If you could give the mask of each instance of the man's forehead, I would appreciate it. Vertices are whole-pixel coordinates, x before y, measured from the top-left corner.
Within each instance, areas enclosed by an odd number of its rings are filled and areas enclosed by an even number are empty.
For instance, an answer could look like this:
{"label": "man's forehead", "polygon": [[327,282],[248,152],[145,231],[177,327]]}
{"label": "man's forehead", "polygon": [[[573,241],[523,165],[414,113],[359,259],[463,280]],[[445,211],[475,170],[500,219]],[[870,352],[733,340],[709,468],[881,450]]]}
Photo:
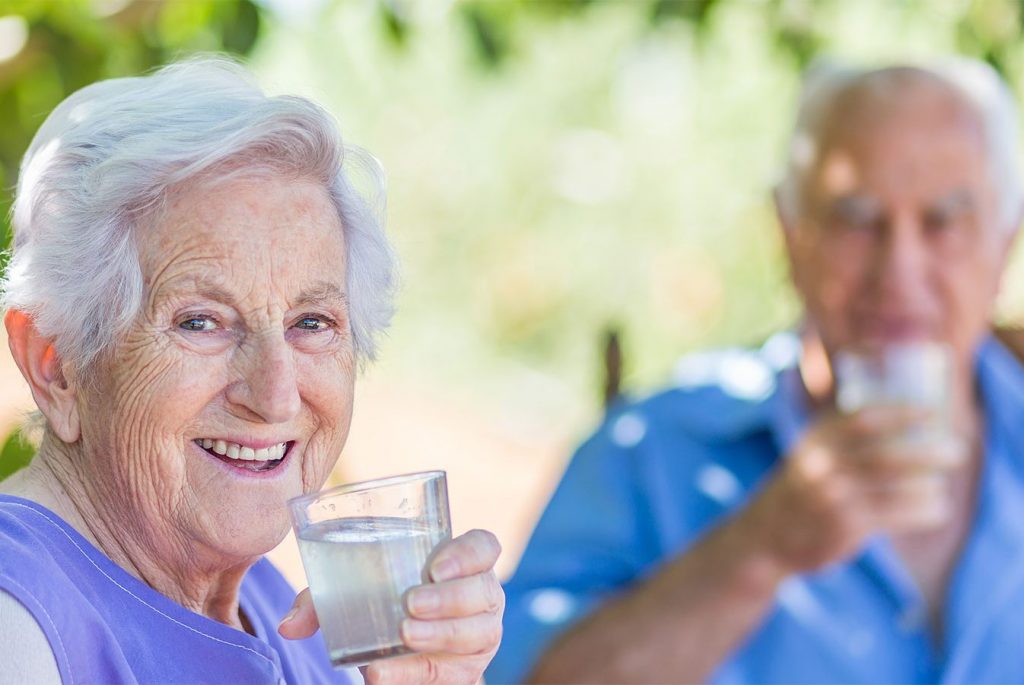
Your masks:
{"label": "man's forehead", "polygon": [[853,194],[878,194],[907,201],[936,202],[952,193],[961,195],[966,191],[977,192],[979,183],[985,183],[988,151],[979,125],[973,120],[951,112],[938,112],[916,103],[906,108],[892,107],[875,111],[873,118],[847,113],[836,118],[831,135],[822,137],[819,150],[805,188],[818,201]]}
{"label": "man's forehead", "polygon": [[871,72],[859,78],[841,91],[834,100],[826,118],[820,138],[823,148],[836,141],[849,141],[896,128],[919,130],[925,127],[959,129],[962,135],[981,141],[983,129],[983,117],[972,102],[955,86],[939,76],[920,69],[902,67]]}

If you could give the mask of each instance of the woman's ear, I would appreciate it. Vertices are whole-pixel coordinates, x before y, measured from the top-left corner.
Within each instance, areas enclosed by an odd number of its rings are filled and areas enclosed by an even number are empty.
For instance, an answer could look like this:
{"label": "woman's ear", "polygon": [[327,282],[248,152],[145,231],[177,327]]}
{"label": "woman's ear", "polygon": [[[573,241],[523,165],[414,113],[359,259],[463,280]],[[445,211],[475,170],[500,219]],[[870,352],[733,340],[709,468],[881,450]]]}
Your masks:
{"label": "woman's ear", "polygon": [[12,356],[29,386],[35,402],[46,418],[55,435],[68,444],[76,442],[80,436],[77,389],[66,377],[52,339],[41,336],[31,317],[23,311],[9,310],[4,318]]}

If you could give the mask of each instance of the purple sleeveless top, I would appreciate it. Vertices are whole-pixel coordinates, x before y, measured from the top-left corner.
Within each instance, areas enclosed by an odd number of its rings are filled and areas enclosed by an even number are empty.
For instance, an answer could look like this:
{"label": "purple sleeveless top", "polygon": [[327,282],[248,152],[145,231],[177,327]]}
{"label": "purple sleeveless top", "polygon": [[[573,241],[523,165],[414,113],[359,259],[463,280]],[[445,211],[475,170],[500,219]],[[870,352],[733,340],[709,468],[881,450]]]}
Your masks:
{"label": "purple sleeveless top", "polygon": [[296,641],[280,638],[275,627],[289,610],[296,594],[270,562],[263,558],[250,569],[240,588],[240,605],[256,632],[256,637],[185,609],[120,568],[53,512],[29,500],[0,494],[0,589],[14,596],[33,615],[48,639],[64,684],[105,683],[352,683],[348,675],[331,667],[321,635]]}

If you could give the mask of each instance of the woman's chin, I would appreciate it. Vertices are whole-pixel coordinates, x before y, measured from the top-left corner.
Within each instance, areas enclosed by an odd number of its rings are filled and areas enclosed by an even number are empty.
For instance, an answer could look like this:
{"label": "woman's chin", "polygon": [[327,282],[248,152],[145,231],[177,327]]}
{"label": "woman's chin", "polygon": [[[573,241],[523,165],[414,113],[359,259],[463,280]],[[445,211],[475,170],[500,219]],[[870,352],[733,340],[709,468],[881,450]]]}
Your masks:
{"label": "woman's chin", "polygon": [[219,533],[212,542],[212,546],[223,555],[226,563],[231,563],[240,558],[246,559],[259,557],[268,553],[284,540],[291,528],[287,516],[267,516],[256,524],[224,521],[219,528]]}

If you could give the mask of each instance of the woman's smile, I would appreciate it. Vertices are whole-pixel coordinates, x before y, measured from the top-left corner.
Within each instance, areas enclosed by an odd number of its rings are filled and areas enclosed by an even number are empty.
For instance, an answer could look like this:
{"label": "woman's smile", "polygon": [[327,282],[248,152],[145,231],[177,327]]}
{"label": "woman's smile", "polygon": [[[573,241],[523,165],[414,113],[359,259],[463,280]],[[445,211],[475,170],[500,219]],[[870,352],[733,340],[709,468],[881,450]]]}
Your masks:
{"label": "woman's smile", "polygon": [[268,446],[255,446],[218,438],[197,438],[193,442],[211,456],[239,471],[251,473],[266,473],[276,470],[283,465],[295,443],[294,441],[285,441],[272,444]]}

